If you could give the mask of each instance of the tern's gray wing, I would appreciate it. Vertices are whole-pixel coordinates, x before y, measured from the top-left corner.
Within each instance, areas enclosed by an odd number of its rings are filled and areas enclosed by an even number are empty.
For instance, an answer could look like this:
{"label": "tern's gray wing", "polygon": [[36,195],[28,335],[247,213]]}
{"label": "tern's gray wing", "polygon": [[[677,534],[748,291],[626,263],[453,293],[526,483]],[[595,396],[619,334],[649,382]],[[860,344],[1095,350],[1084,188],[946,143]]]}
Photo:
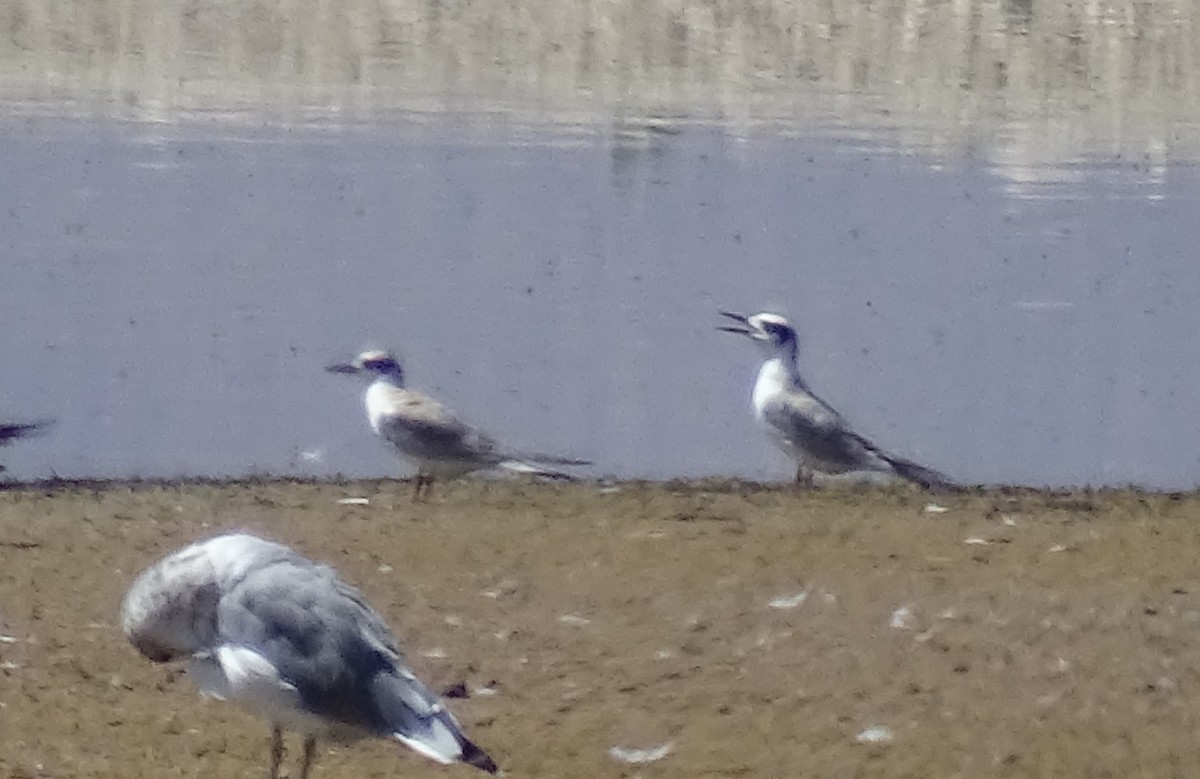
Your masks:
{"label": "tern's gray wing", "polygon": [[487,758],[462,733],[453,717],[443,708],[437,697],[405,667],[390,631],[357,590],[340,581],[331,569],[297,558],[251,571],[222,601],[218,616],[220,640],[225,644],[250,648],[262,655],[297,692],[304,707],[315,715],[377,735],[394,737],[432,758],[446,762]]}
{"label": "tern's gray wing", "polygon": [[763,420],[805,457],[832,469],[850,470],[871,468],[873,457],[879,451],[869,441],[850,430],[840,415],[830,406],[811,394],[779,396],[766,402],[761,409]]}
{"label": "tern's gray wing", "polygon": [[397,388],[390,395],[388,412],[379,420],[379,431],[384,437],[410,456],[432,459],[475,461],[486,464],[496,464],[503,458],[497,454],[495,441],[485,434],[459,420],[449,408],[432,398],[417,392]]}
{"label": "tern's gray wing", "polygon": [[762,410],[764,420],[812,462],[831,471],[872,470],[892,473],[934,492],[956,492],[961,488],[944,474],[883,451],[872,442],[852,430],[832,407],[813,394],[781,396],[766,403]]}

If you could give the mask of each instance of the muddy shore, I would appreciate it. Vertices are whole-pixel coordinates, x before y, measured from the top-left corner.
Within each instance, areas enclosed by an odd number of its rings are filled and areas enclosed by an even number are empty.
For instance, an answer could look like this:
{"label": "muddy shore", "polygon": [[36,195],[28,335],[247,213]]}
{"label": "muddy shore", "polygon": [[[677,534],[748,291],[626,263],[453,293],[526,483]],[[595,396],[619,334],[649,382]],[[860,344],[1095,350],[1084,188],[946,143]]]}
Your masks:
{"label": "muddy shore", "polygon": [[[267,762],[267,726],[227,704],[200,699],[181,673],[140,660],[114,626],[120,597],[135,573],[184,543],[231,528],[259,532],[336,566],[389,620],[418,672],[440,690],[464,682],[470,697],[449,702],[471,734],[512,776],[1161,777],[1191,775],[1200,757],[1200,499],[1196,494],[984,492],[935,500],[908,489],[831,489],[808,493],[741,483],[554,485],[465,481],[442,486],[428,503],[412,504],[407,482],[299,483],[265,481],[241,484],[33,486],[0,490],[0,777],[260,777]],[[362,742],[351,746],[323,745],[314,778],[467,775],[471,768],[441,768],[386,742]],[[651,749],[667,745],[667,755],[643,766],[621,763],[610,748]],[[339,505],[347,497],[367,498],[366,505]]]}

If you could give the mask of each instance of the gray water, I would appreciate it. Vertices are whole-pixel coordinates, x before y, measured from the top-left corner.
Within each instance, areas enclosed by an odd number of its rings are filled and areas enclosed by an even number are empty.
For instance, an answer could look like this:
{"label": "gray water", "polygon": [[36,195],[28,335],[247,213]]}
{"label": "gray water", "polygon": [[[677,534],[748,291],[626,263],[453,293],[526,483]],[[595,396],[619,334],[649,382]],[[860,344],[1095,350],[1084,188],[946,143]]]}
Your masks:
{"label": "gray water", "polygon": [[963,6],[933,2],[709,4],[492,0],[475,8],[405,0],[353,1],[301,14],[289,0],[215,3],[193,11],[143,0],[72,0],[56,6],[13,0],[0,46],[0,356],[0,417],[58,419],[50,434],[2,452],[10,477],[379,476],[405,472],[369,433],[356,383],[321,370],[371,344],[400,352],[412,381],[511,445],[594,459],[593,475],[657,479],[717,475],[786,480],[792,469],[755,427],[748,404],[758,356],[750,344],[718,331],[718,309],[783,311],[801,328],[803,369],[812,386],[878,445],[969,482],[1186,488],[1200,484],[1200,372],[1195,355],[1200,336],[1200,23],[1190,2],[1101,3],[1082,10],[994,0]]}

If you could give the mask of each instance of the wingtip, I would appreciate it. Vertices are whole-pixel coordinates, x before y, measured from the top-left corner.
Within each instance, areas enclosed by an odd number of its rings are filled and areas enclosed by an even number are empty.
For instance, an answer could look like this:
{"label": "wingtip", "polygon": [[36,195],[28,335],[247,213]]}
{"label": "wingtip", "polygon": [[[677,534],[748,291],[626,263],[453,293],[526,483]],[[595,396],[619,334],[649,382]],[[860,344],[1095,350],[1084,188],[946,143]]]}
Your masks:
{"label": "wingtip", "polygon": [[0,444],[22,438],[27,438],[45,434],[55,421],[51,419],[44,419],[25,423],[9,422],[0,422]]}
{"label": "wingtip", "polygon": [[[451,731],[442,731],[443,735],[448,736],[454,740],[450,743],[432,744],[421,738],[417,738],[401,732],[392,732],[391,737],[423,756],[443,765],[447,765],[460,762],[470,765],[492,774],[496,774],[499,768],[489,755],[455,729]],[[457,755],[452,749],[453,744],[457,746]]]}
{"label": "wingtip", "polygon": [[499,770],[498,766],[489,755],[469,740],[464,740],[463,749],[462,762],[466,764],[471,765],[490,774],[497,774]]}
{"label": "wingtip", "polygon": [[515,459],[510,459],[499,462],[498,467],[511,472],[546,479],[560,481],[574,481],[579,478],[572,474],[521,460]]}
{"label": "wingtip", "polygon": [[888,458],[889,462],[898,475],[916,484],[929,492],[944,494],[958,493],[964,490],[962,486],[943,474],[933,469],[918,465],[909,461],[898,458]]}

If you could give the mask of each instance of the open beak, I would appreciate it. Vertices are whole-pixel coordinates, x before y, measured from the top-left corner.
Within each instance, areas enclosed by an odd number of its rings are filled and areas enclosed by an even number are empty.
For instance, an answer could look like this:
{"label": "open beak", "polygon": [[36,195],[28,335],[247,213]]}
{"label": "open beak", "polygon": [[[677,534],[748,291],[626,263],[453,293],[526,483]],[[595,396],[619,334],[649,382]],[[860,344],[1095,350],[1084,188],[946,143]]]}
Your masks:
{"label": "open beak", "polygon": [[724,326],[715,328],[722,331],[746,335],[751,335],[752,333],[748,326],[748,318],[743,315],[726,311],[719,311],[720,315],[728,318],[744,326],[741,327]]}
{"label": "open beak", "polygon": [[326,366],[325,370],[332,373],[347,374],[356,374],[360,372],[360,369],[355,365],[348,363],[340,363]]}

